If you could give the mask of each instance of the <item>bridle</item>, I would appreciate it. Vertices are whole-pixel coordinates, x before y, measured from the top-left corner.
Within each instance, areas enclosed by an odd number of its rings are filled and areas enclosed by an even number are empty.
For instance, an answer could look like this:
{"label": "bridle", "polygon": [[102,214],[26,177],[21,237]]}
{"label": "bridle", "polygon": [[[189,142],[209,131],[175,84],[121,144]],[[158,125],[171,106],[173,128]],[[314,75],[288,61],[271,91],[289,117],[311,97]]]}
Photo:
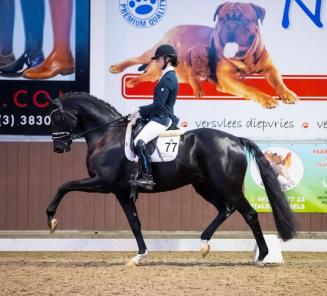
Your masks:
{"label": "bridle", "polygon": [[67,116],[73,118],[71,119],[77,120],[76,116],[67,111],[64,110],[61,101],[57,99],[56,98],[55,102],[58,107],[50,113],[50,119],[55,112],[59,112],[60,114],[61,119],[65,126],[65,131],[55,132],[52,133],[52,138],[53,142],[63,144],[65,147],[65,151],[69,151],[72,141],[75,139],[83,138],[86,135],[96,130],[103,128],[107,126],[116,127],[123,127],[122,125],[118,125],[118,126],[112,124],[122,120],[126,121],[130,114],[127,115],[106,123],[100,126],[98,126],[84,132],[78,133],[74,133],[69,124],[67,120]]}
{"label": "bridle", "polygon": [[54,143],[56,143],[63,144],[65,148],[64,147],[65,151],[69,151],[70,149],[71,144],[75,134],[73,132],[69,124],[68,123],[66,115],[76,120],[75,116],[68,112],[64,111],[62,104],[59,100],[55,100],[56,104],[59,107],[50,113],[50,119],[54,113],[59,112],[61,119],[65,126],[65,131],[55,132],[52,133],[52,139]]}

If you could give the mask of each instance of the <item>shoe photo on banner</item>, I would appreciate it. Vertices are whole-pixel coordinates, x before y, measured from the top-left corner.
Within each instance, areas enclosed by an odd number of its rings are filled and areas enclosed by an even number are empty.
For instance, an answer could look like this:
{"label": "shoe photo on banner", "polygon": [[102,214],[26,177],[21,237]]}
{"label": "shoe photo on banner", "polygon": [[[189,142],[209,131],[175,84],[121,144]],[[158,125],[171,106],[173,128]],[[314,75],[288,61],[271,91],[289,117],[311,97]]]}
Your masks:
{"label": "shoe photo on banner", "polygon": [[5,55],[1,53],[0,54],[0,67],[3,66],[4,66],[11,63],[11,62],[15,61],[15,55],[12,53]]}
{"label": "shoe photo on banner", "polygon": [[[36,66],[43,62],[44,58],[43,51],[43,37],[45,13],[45,7],[44,0],[20,0],[22,12],[25,38],[25,49],[18,59],[12,59],[11,62],[5,64],[0,67],[0,76],[10,77],[21,76],[25,70]],[[6,48],[10,48],[13,56],[12,49],[14,24],[15,10],[15,1],[9,0],[1,0],[0,19],[0,47],[3,48],[2,44],[7,44]],[[4,19],[1,18],[3,15]]]}
{"label": "shoe photo on banner", "polygon": [[70,39],[72,16],[72,0],[49,0],[53,32],[53,49],[49,55],[42,63],[37,66],[24,71],[23,76],[28,79],[48,79],[58,75],[69,75],[75,73],[75,61],[70,48]]}

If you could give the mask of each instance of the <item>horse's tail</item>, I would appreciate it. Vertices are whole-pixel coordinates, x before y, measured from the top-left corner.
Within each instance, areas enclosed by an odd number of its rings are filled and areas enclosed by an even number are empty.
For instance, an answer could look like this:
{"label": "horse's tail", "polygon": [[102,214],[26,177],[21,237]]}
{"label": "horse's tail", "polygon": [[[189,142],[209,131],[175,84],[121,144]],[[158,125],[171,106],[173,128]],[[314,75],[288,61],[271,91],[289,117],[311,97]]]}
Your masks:
{"label": "horse's tail", "polygon": [[293,238],[296,234],[296,230],[295,219],[293,214],[288,203],[285,195],[281,188],[280,184],[278,180],[277,175],[270,164],[258,146],[252,141],[248,139],[244,138],[239,138],[242,144],[249,152],[255,159],[259,169],[261,176],[269,201],[271,205],[274,218],[277,230],[281,238],[285,241]]}

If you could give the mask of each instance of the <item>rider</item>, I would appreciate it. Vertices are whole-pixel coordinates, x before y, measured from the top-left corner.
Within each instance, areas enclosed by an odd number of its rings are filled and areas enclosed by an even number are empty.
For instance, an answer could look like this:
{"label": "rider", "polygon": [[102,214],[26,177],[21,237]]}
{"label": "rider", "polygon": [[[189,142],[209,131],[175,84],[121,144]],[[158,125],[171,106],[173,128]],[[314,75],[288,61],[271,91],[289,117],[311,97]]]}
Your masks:
{"label": "rider", "polygon": [[139,117],[148,120],[148,122],[141,131],[134,141],[139,161],[141,163],[142,173],[140,178],[136,180],[136,185],[152,190],[154,184],[149,159],[145,145],[155,138],[158,137],[161,132],[169,128],[171,124],[177,125],[179,119],[174,114],[174,103],[175,105],[178,89],[178,83],[174,67],[177,67],[178,63],[178,59],[176,51],[173,46],[166,44],[162,44],[156,50],[153,59],[157,68],[162,70],[162,74],[154,90],[153,103],[148,105],[139,107],[131,114],[132,118]]}

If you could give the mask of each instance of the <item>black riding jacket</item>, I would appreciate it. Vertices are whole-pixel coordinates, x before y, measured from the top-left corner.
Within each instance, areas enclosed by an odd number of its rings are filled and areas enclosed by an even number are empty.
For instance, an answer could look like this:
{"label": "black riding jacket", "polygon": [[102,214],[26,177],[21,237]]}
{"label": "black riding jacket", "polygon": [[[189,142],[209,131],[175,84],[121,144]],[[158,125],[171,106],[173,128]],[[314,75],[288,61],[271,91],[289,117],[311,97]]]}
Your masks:
{"label": "black riding jacket", "polygon": [[140,113],[141,117],[150,121],[151,120],[167,126],[169,123],[169,119],[171,119],[173,124],[177,126],[178,118],[174,114],[174,103],[175,105],[178,89],[178,83],[175,71],[174,70],[170,70],[161,77],[155,88],[154,93],[153,103],[145,106],[140,106]]}

